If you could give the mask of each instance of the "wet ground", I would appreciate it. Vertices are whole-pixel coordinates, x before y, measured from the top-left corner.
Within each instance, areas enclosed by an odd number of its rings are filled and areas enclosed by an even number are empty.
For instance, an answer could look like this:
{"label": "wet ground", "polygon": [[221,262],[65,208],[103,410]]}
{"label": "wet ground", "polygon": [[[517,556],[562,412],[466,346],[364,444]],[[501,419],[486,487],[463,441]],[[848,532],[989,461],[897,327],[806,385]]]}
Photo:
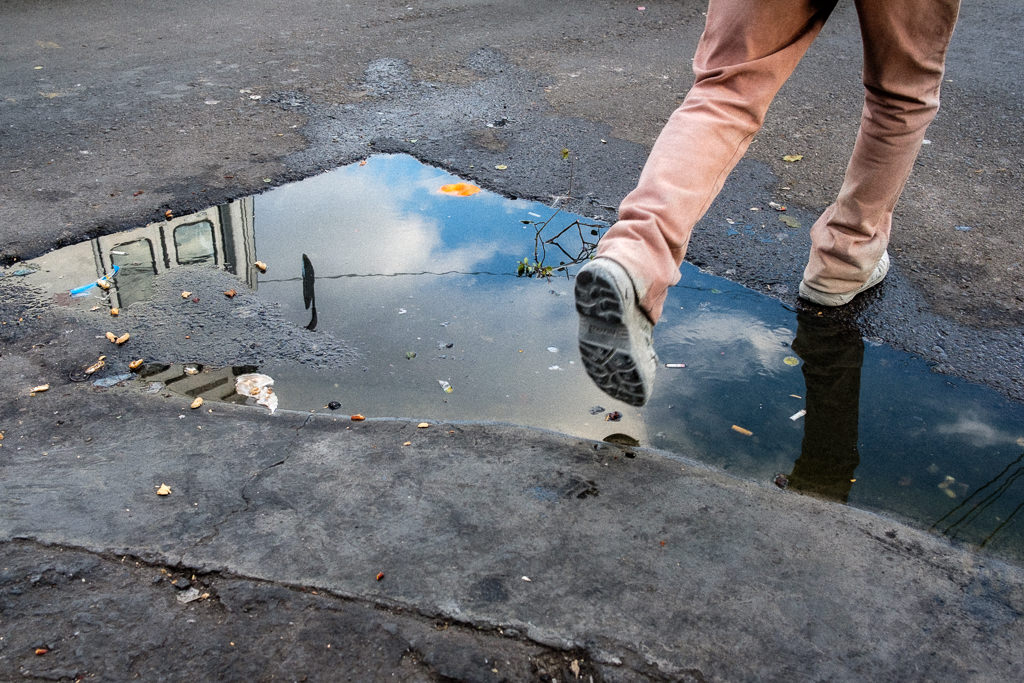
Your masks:
{"label": "wet ground", "polygon": [[[240,201],[57,251],[20,267],[26,285],[38,287],[79,316],[108,316],[111,328],[132,333],[131,351],[146,362],[133,373],[114,360],[88,380],[102,385],[135,376],[152,391],[172,390],[190,397],[245,403],[235,386],[236,376],[256,372],[271,376],[281,409],[442,421],[494,421],[543,428],[592,439],[691,454],[730,473],[901,517],[961,542],[1021,560],[1024,554],[1024,406],[981,386],[942,374],[925,362],[870,338],[846,319],[810,306],[794,311],[777,300],[686,265],[682,282],[672,290],[655,341],[662,363],[653,402],[639,410],[607,398],[591,384],[577,359],[571,278],[606,226],[599,221],[535,202],[506,199],[403,155],[383,155]],[[728,220],[737,234],[751,234],[782,212],[767,204]],[[67,292],[118,267],[109,292],[95,286],[72,298]]]}

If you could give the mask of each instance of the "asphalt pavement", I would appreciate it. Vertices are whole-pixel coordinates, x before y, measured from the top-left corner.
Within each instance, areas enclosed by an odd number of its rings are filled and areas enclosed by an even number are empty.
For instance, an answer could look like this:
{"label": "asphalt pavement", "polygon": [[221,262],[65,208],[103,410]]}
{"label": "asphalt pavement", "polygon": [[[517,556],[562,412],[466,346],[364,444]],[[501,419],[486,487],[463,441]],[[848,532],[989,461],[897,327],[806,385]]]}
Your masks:
{"label": "asphalt pavement", "polygon": [[[184,399],[124,385],[105,389],[67,379],[101,331],[6,278],[0,280],[0,434],[0,679],[457,680],[1021,679],[1022,569],[875,514],[732,477],[697,464],[699,454],[616,447],[517,426],[342,418],[215,404],[192,410]],[[702,3],[296,2],[68,3],[14,0],[1,5],[0,255],[8,265],[84,239],[215,205],[380,152],[406,152],[508,196],[543,199],[569,194],[571,210],[607,220],[632,185],[655,134],[690,84],[689,61],[702,23]],[[1024,164],[1017,30],[1024,10],[1011,0],[966,4],[951,50],[942,108],[895,218],[892,278],[847,312],[871,335],[924,357],[940,369],[1024,399],[1019,178]],[[695,235],[688,260],[793,305],[807,245],[805,230],[774,241],[729,236],[724,218],[772,199],[807,226],[837,190],[859,117],[859,39],[852,3],[843,3],[773,107],[767,124]],[[560,150],[574,155],[571,176]]]}

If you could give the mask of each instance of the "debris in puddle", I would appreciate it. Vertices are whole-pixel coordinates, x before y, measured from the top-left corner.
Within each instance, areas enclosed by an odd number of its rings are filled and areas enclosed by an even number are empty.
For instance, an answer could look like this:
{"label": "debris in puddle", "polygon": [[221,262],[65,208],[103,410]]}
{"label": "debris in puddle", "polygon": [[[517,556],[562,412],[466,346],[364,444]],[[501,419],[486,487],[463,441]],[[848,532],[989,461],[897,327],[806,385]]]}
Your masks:
{"label": "debris in puddle", "polygon": [[83,372],[87,375],[91,375],[93,374],[106,365],[105,360],[106,356],[101,355],[98,360],[86,368]]}
{"label": "debris in puddle", "polygon": [[93,283],[69,290],[69,294],[73,297],[84,296],[94,287],[98,286],[105,290],[110,289],[110,281],[118,274],[120,267],[114,264],[110,273],[103,276]]}
{"label": "debris in puddle", "polygon": [[133,373],[125,373],[99,379],[93,382],[93,386],[108,388],[120,383],[134,378]]}
{"label": "debris in puddle", "polygon": [[266,263],[261,261],[255,261],[253,265],[262,273],[266,273],[268,267]]}
{"label": "debris in puddle", "polygon": [[605,415],[605,421],[609,421],[616,422],[622,420],[622,413],[618,411],[612,411]]}
{"label": "debris in puddle", "polygon": [[156,495],[161,496],[167,496],[171,494],[172,490],[170,486],[164,483],[160,483],[162,484],[156,489]]}
{"label": "debris in puddle", "polygon": [[461,182],[441,185],[440,192],[447,195],[465,197],[470,196],[480,192],[480,188],[469,183]]}
{"label": "debris in puddle", "polygon": [[665,366],[667,368],[686,368],[686,367],[685,363],[666,363]]}
{"label": "debris in puddle", "polygon": [[205,400],[201,397],[196,397],[189,406],[192,410],[200,408],[203,404]]}
{"label": "debris in puddle", "polygon": [[598,405],[590,407],[589,411],[591,415],[596,415],[605,412],[605,407]]}
{"label": "debris in puddle", "polygon": [[453,392],[453,388],[450,383],[444,380],[438,380],[439,385],[444,393],[449,393],[449,394]]}
{"label": "debris in puddle", "polygon": [[745,436],[752,436],[753,432],[752,431],[742,427],[734,424],[731,428],[734,431]]}
{"label": "debris in puddle", "polygon": [[350,416],[350,420],[355,422],[359,421],[363,421],[367,418],[361,414],[354,414]]}
{"label": "debris in puddle", "polygon": [[943,481],[938,484],[938,488],[944,492],[949,498],[956,498],[957,496],[956,492],[952,489],[952,485],[956,483],[956,479],[948,474]]}
{"label": "debris in puddle", "polygon": [[340,409],[343,405],[337,401],[330,401],[326,407],[332,411]]}
{"label": "debris in puddle", "polygon": [[192,376],[198,374],[201,370],[201,366],[197,364],[193,363],[183,365],[183,372],[185,375]]}
{"label": "debris in puddle", "polygon": [[797,366],[800,364],[800,360],[793,356],[787,356],[783,359],[783,363],[788,366]]}
{"label": "debris in puddle", "polygon": [[784,474],[780,473],[775,476],[774,481],[775,485],[781,489],[787,488],[789,484],[789,478]]}
{"label": "debris in puddle", "polygon": [[790,416],[790,421],[795,421],[805,416],[807,412],[805,409],[803,409]]}
{"label": "debris in puddle", "polygon": [[236,377],[235,390],[237,394],[255,399],[256,403],[267,407],[272,415],[276,411],[278,404],[278,398],[273,389],[274,380],[267,375],[259,373],[247,373]]}

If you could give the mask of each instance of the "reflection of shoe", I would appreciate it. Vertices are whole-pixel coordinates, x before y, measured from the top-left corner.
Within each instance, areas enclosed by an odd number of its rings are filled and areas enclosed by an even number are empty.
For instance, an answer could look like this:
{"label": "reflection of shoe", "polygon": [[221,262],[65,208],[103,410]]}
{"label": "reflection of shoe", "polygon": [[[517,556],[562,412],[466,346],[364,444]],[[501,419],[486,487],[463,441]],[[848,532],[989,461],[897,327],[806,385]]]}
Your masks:
{"label": "reflection of shoe", "polygon": [[881,282],[888,272],[890,263],[888,253],[885,251],[866,282],[857,289],[847,293],[835,294],[822,292],[807,285],[805,281],[801,281],[799,288],[799,296],[820,305],[833,307],[847,304],[856,296]]}
{"label": "reflection of shoe", "polygon": [[618,263],[606,258],[598,258],[585,265],[576,276],[575,287],[576,307],[580,317],[579,334],[579,348],[584,367],[597,386],[610,396],[635,406],[644,405],[650,397],[657,361],[652,342],[653,325],[639,307],[632,281],[626,271]]}

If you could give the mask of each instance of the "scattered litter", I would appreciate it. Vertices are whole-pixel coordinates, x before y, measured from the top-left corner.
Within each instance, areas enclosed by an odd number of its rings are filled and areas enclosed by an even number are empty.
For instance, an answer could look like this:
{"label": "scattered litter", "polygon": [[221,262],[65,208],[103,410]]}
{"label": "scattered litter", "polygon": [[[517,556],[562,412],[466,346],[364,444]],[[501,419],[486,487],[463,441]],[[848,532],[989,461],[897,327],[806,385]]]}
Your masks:
{"label": "scattered litter", "polygon": [[269,409],[271,414],[275,412],[278,405],[278,398],[272,387],[274,380],[265,374],[255,373],[240,374],[236,379],[235,390],[240,395],[254,398],[257,404],[263,405]]}
{"label": "scattered litter", "polygon": [[746,436],[752,436],[753,432],[749,430],[734,424],[731,429],[736,432]]}
{"label": "scattered litter", "polygon": [[187,604],[195,601],[201,599],[202,596],[197,588],[192,587],[188,589],[180,592],[176,596],[177,601],[182,604]]}
{"label": "scattered litter", "polygon": [[399,308],[401,309],[398,309],[398,315],[402,315],[407,313],[407,309],[403,308]]}
{"label": "scattered litter", "polygon": [[48,383],[46,384],[38,385],[34,387],[30,390],[32,394],[37,393],[45,392],[50,389],[50,385]]}
{"label": "scattered litter", "polygon": [[203,397],[196,397],[190,405],[190,409],[198,409],[203,405],[204,401]]}
{"label": "scattered litter", "polygon": [[553,365],[548,367],[549,372],[550,371],[560,371],[563,369],[558,365]]}
{"label": "scattered litter", "polygon": [[497,170],[507,170],[508,166],[504,164],[499,164],[494,167]]}
{"label": "scattered litter", "polygon": [[787,207],[781,204],[772,201],[769,202],[769,207],[777,211],[786,211]]}
{"label": "scattered litter", "polygon": [[223,292],[223,293],[228,299],[233,298],[237,295],[237,291],[234,289],[230,289]]}
{"label": "scattered litter", "polygon": [[130,333],[126,333],[116,338],[113,342],[117,345],[122,345],[127,342],[130,338]]}
{"label": "scattered litter", "polygon": [[439,385],[444,392],[449,394],[453,392],[453,388],[449,382],[442,380],[438,380]]}
{"label": "scattered litter", "polygon": [[181,294],[181,298],[184,299],[188,299],[191,297],[192,293],[191,291],[182,291]]}
{"label": "scattered litter", "polygon": [[788,395],[793,398],[800,399],[804,398],[800,395],[792,394]]}
{"label": "scattered litter", "polygon": [[952,485],[956,483],[956,481],[954,477],[947,475],[944,480],[944,481],[938,484],[938,488],[944,492],[949,498],[956,498],[957,496],[956,492],[952,489]]}
{"label": "scattered litter", "polygon": [[92,385],[99,387],[111,387],[120,383],[134,378],[133,373],[125,373],[95,380]]}
{"label": "scattered litter", "polygon": [[105,338],[112,343],[116,343],[117,336],[113,334],[113,333],[109,331],[105,333]]}
{"label": "scattered litter", "polygon": [[549,346],[548,348],[547,346],[547,351],[553,353],[558,353],[559,349],[557,347],[553,346]]}
{"label": "scattered litter", "polygon": [[542,218],[542,216],[541,215],[534,212],[528,212],[528,216],[529,215],[536,218]]}
{"label": "scattered litter", "polygon": [[795,421],[805,416],[807,411],[803,409],[794,414],[788,419]]}
{"label": "scattered litter", "polygon": [[800,364],[800,360],[793,356],[786,356],[783,360],[784,364],[788,366],[797,366]]}
{"label": "scattered litter", "polygon": [[801,161],[803,159],[803,155],[797,154],[790,154],[782,156],[782,160],[789,163]]}
{"label": "scattered litter", "polygon": [[170,495],[172,491],[171,487],[163,483],[156,489],[156,495],[161,496],[166,496]]}
{"label": "scattered litter", "polygon": [[363,421],[367,418],[361,414],[355,414],[350,416],[350,420],[355,422],[362,421]]}
{"label": "scattered litter", "polygon": [[261,261],[255,261],[253,265],[262,273],[266,272],[268,267],[266,263]]}
{"label": "scattered litter", "polygon": [[86,294],[94,287],[99,286],[104,289],[110,289],[110,280],[118,274],[120,267],[114,264],[110,273],[102,277],[96,281],[87,285],[72,289],[69,292],[72,297],[82,296]]}
{"label": "scattered litter", "polygon": [[667,368],[686,368],[686,367],[685,363],[666,363],[665,366]]}
{"label": "scattered litter", "polygon": [[147,387],[146,392],[151,394],[161,392],[165,387],[165,383],[156,381],[158,382],[151,382]]}
{"label": "scattered litter", "polygon": [[591,415],[596,415],[605,412],[605,407],[598,405],[590,407],[589,411]]}
{"label": "scattered litter", "polygon": [[417,425],[417,428],[421,429],[425,429],[431,427],[430,423],[426,422],[422,422]]}
{"label": "scattered litter", "polygon": [[453,196],[467,197],[480,192],[480,187],[464,182],[441,185],[440,192]]}
{"label": "scattered litter", "polygon": [[966,232],[972,230],[972,226],[961,225],[955,227],[955,230],[963,232]]}
{"label": "scattered litter", "polygon": [[101,355],[98,360],[86,368],[83,372],[87,375],[93,374],[100,369],[105,366],[105,356]]}
{"label": "scattered litter", "polygon": [[115,317],[119,315],[119,308],[113,306],[110,310],[110,315]]}
{"label": "scattered litter", "polygon": [[605,415],[605,421],[609,421],[616,422],[622,420],[622,413],[618,411],[612,411]]}
{"label": "scattered litter", "polygon": [[198,364],[192,363],[183,365],[183,371],[185,375],[192,376],[198,374],[202,368]]}
{"label": "scattered litter", "polygon": [[533,580],[526,576],[522,576],[521,579],[525,582],[533,582],[531,581]]}
{"label": "scattered litter", "polygon": [[169,209],[167,210],[166,210],[164,214],[166,219],[169,220],[173,218],[173,212]]}
{"label": "scattered litter", "polygon": [[376,581],[381,581],[384,577],[385,576],[383,572],[378,572],[378,573],[376,576]]}
{"label": "scattered litter", "polygon": [[128,366],[130,370],[136,370],[144,363],[144,359],[141,358],[131,361]]}
{"label": "scattered litter", "polygon": [[787,488],[789,484],[789,478],[784,474],[779,473],[775,476],[774,480],[774,484],[781,489]]}
{"label": "scattered litter", "polygon": [[[578,679],[580,676],[581,669],[579,664],[579,660],[573,660],[570,664],[570,669],[574,676]],[[637,8],[642,11],[645,8]]]}
{"label": "scattered litter", "polygon": [[406,359],[409,360],[416,358],[417,354],[415,351],[407,351],[405,355]]}
{"label": "scattered litter", "polygon": [[327,408],[333,411],[341,408],[341,403],[337,401],[332,401],[327,404]]}

